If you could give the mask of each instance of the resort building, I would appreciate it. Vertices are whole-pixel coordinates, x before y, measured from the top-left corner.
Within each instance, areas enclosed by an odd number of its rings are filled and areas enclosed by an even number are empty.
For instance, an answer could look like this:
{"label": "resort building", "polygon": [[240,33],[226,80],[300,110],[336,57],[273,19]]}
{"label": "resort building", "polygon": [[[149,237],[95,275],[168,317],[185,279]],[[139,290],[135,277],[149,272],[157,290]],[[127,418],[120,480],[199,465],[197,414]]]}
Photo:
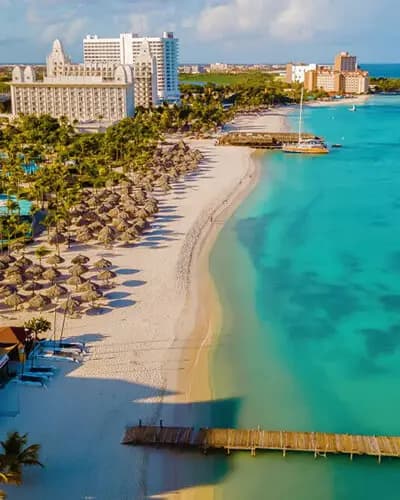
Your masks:
{"label": "resort building", "polygon": [[141,48],[133,66],[134,70],[135,103],[135,107],[141,106],[147,108],[153,107],[158,104],[157,81],[157,71],[156,58],[151,55],[150,45],[148,40],[143,40]]}
{"label": "resort building", "polygon": [[289,63],[286,67],[286,83],[292,83],[296,82],[300,83],[304,83],[305,78],[305,74],[309,71],[313,71],[317,69],[317,64],[295,64]]}
{"label": "resort building", "polygon": [[60,41],[56,40],[53,45],[53,49],[47,60],[46,75],[42,81],[37,81],[33,66],[22,67],[17,65],[13,70],[11,87],[12,115],[31,114],[37,115],[48,114],[54,117],[66,117],[71,121],[83,122],[94,121],[111,123],[134,114],[134,87],[133,70],[131,66],[121,64],[117,65],[108,63],[74,64],[66,54]]}
{"label": "resort building", "polygon": [[304,86],[306,90],[311,91],[321,90],[331,94],[363,94],[368,92],[369,88],[369,77],[368,72],[361,71],[349,72],[339,72],[327,67],[318,67],[317,70],[308,71],[305,75]]}
{"label": "resort building", "polygon": [[335,57],[334,66],[334,70],[338,72],[357,72],[357,60],[356,56],[352,56],[347,52],[342,52]]}
{"label": "resort building", "polygon": [[96,35],[88,35],[83,41],[84,64],[101,64],[106,63],[128,65],[135,65],[141,51],[144,40],[149,44],[151,56],[155,58],[156,62],[157,80],[157,92],[159,101],[174,102],[179,101],[180,97],[178,75],[178,66],[179,42],[172,32],[164,32],[162,37],[141,37],[137,34],[129,33],[120,34],[119,38],[100,38]]}

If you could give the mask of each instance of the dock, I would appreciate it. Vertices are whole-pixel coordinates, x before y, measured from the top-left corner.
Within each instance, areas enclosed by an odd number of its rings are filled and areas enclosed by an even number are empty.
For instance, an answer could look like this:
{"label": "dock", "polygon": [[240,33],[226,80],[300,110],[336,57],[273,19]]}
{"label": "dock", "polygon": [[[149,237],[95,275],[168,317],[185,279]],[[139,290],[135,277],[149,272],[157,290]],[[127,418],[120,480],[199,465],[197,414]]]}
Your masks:
{"label": "dock", "polygon": [[314,457],[332,454],[348,455],[352,460],[354,456],[365,455],[375,457],[381,462],[382,457],[389,457],[400,458],[400,437],[388,436],[355,435],[315,432],[270,431],[258,429],[201,428],[197,430],[192,427],[164,427],[160,421],[160,426],[150,426],[140,425],[128,428],[121,444],[172,448],[184,450],[196,449],[206,453],[213,450],[221,450],[228,454],[236,450],[249,451],[253,457],[257,451],[281,451],[284,457],[289,452],[305,452],[312,453]]}
{"label": "dock", "polygon": [[[226,145],[243,146],[261,149],[281,149],[283,144],[293,144],[298,142],[298,133],[283,132],[230,132],[220,137],[217,144],[222,146]],[[314,134],[302,133],[302,139],[313,139],[317,138]]]}

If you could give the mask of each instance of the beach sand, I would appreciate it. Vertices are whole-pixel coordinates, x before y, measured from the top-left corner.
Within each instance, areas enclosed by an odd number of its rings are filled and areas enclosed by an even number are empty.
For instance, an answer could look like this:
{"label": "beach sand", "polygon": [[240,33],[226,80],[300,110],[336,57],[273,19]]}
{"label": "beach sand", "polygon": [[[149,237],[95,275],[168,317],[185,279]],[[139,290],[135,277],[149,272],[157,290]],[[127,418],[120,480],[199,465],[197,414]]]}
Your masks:
{"label": "beach sand", "polygon": [[[160,203],[160,212],[141,242],[133,248],[116,247],[109,252],[99,247],[65,252],[68,258],[83,252],[93,260],[100,255],[111,259],[118,275],[116,287],[108,293],[109,306],[93,314],[66,320],[65,337],[87,342],[91,353],[81,365],[65,362],[52,362],[60,370],[46,389],[10,384],[1,393],[0,436],[11,430],[29,433],[29,440],[42,446],[40,457],[45,469],[27,468],[24,474],[24,485],[18,488],[5,487],[11,498],[53,500],[89,498],[104,499],[137,499],[160,496],[203,498],[211,492],[210,488],[192,490],[191,486],[208,485],[209,477],[194,469],[185,477],[163,452],[120,445],[125,426],[136,425],[141,418],[143,422],[157,424],[162,418],[166,426],[172,424],[193,425],[186,419],[195,413],[198,419],[212,397],[207,367],[209,353],[221,318],[216,295],[208,271],[208,254],[224,221],[257,182],[258,162],[253,160],[251,149],[235,147],[216,147],[213,140],[190,141],[205,154],[205,159],[199,171],[176,183],[169,194],[156,193]],[[283,130],[286,126],[284,113],[276,110],[259,116],[239,117],[230,127],[236,129]],[[16,315],[10,323],[17,323],[20,318]]]}

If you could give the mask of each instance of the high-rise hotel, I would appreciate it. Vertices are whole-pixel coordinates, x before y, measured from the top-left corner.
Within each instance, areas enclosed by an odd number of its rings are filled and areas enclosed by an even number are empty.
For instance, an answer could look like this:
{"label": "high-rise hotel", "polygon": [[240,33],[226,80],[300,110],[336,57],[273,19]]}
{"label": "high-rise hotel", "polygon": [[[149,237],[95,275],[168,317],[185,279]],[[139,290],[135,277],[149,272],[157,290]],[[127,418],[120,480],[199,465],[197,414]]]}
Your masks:
{"label": "high-rise hotel", "polygon": [[143,56],[144,44],[148,45],[149,49],[149,55],[155,59],[157,90],[157,95],[160,102],[175,102],[179,101],[180,95],[179,91],[178,68],[179,42],[172,32],[164,32],[161,37],[141,37],[137,34],[129,33],[120,34],[119,38],[100,38],[96,35],[88,35],[83,41],[84,64],[90,64],[95,63],[99,64],[108,63],[127,65],[135,65],[140,55]]}

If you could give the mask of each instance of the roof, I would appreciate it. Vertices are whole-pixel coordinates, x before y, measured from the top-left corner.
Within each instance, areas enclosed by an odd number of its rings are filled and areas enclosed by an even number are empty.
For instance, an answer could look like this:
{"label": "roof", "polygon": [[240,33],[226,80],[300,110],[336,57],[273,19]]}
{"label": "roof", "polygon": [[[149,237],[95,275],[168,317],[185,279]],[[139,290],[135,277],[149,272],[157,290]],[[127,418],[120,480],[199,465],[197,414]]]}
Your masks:
{"label": "roof", "polygon": [[26,340],[28,333],[23,327],[9,327],[0,327],[0,345],[2,346],[7,345],[24,344]]}

